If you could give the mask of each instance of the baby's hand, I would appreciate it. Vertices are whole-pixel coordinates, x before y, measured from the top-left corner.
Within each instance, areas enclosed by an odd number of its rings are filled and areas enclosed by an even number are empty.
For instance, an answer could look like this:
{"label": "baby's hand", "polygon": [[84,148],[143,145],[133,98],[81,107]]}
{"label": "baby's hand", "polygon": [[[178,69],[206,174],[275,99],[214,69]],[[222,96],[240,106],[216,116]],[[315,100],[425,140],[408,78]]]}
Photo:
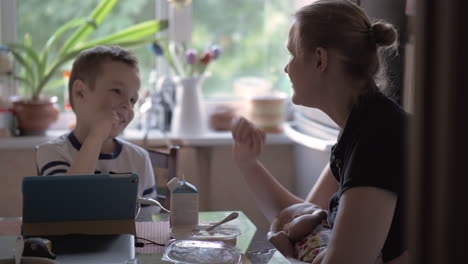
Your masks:
{"label": "baby's hand", "polygon": [[294,249],[293,245],[289,239],[287,234],[283,231],[282,231],[275,233],[269,232],[268,235],[268,239],[278,250],[279,251],[286,257],[294,257]]}
{"label": "baby's hand", "polygon": [[248,164],[256,161],[261,153],[265,140],[266,136],[264,132],[257,128],[249,121],[242,117],[234,121],[232,128],[232,135],[234,140],[233,149],[233,157],[236,162],[239,166]]}

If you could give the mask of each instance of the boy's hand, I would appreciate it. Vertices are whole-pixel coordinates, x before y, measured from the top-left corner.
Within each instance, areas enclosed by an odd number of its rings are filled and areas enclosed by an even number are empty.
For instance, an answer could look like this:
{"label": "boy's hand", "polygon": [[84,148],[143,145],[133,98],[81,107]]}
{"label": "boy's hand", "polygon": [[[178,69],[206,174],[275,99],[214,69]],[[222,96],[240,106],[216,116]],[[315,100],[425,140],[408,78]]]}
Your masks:
{"label": "boy's hand", "polygon": [[95,117],[90,127],[88,136],[95,137],[103,141],[109,138],[111,134],[117,127],[120,122],[120,119],[116,112],[112,110],[107,110],[95,114]]}
{"label": "boy's hand", "polygon": [[232,134],[234,140],[233,149],[233,157],[238,166],[242,166],[250,164],[255,163],[261,153],[265,140],[266,136],[264,132],[257,128],[249,121],[242,117],[233,121]]}

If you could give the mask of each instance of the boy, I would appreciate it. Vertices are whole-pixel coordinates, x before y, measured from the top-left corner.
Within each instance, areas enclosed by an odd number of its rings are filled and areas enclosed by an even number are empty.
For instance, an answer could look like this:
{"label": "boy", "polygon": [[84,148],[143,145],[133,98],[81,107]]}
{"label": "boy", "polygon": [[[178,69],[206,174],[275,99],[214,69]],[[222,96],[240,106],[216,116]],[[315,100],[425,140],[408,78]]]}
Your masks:
{"label": "boy", "polygon": [[[49,142],[40,145],[36,152],[36,159],[39,175],[72,175],[110,173],[136,173],[139,177],[138,196],[156,198],[155,180],[148,153],[143,149],[131,143],[116,138],[124,129],[134,117],[134,106],[138,99],[138,92],[140,85],[139,72],[137,58],[128,51],[117,46],[98,46],[80,52],[73,65],[69,82],[69,99],[77,120],[75,129],[69,133]],[[138,216],[137,221],[151,221],[151,214],[156,213],[160,209],[154,206],[148,207],[143,207]]]}

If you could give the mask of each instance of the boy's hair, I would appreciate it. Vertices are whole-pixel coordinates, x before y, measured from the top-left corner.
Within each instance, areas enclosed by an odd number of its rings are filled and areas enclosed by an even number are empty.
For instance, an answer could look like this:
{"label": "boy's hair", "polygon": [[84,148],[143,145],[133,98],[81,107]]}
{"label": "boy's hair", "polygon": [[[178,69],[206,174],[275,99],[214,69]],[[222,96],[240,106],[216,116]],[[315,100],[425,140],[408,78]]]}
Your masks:
{"label": "boy's hair", "polygon": [[72,90],[73,84],[76,80],[80,80],[89,85],[90,89],[94,89],[94,85],[97,77],[100,71],[101,63],[108,61],[115,61],[124,63],[132,67],[138,71],[138,60],[130,51],[115,45],[110,46],[97,46],[82,51],[78,55],[73,64],[68,85],[69,98],[70,104],[73,109],[73,101]]}

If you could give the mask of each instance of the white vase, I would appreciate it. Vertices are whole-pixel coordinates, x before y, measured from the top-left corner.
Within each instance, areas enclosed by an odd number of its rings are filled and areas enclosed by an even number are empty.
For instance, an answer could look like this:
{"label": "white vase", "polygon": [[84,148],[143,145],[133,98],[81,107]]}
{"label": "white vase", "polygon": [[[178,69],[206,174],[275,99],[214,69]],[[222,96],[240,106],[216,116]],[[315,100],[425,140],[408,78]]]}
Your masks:
{"label": "white vase", "polygon": [[181,137],[190,137],[203,135],[207,130],[207,119],[201,91],[201,87],[204,77],[202,76],[179,78],[176,93],[176,101],[173,113],[171,128],[171,132],[174,136]]}

